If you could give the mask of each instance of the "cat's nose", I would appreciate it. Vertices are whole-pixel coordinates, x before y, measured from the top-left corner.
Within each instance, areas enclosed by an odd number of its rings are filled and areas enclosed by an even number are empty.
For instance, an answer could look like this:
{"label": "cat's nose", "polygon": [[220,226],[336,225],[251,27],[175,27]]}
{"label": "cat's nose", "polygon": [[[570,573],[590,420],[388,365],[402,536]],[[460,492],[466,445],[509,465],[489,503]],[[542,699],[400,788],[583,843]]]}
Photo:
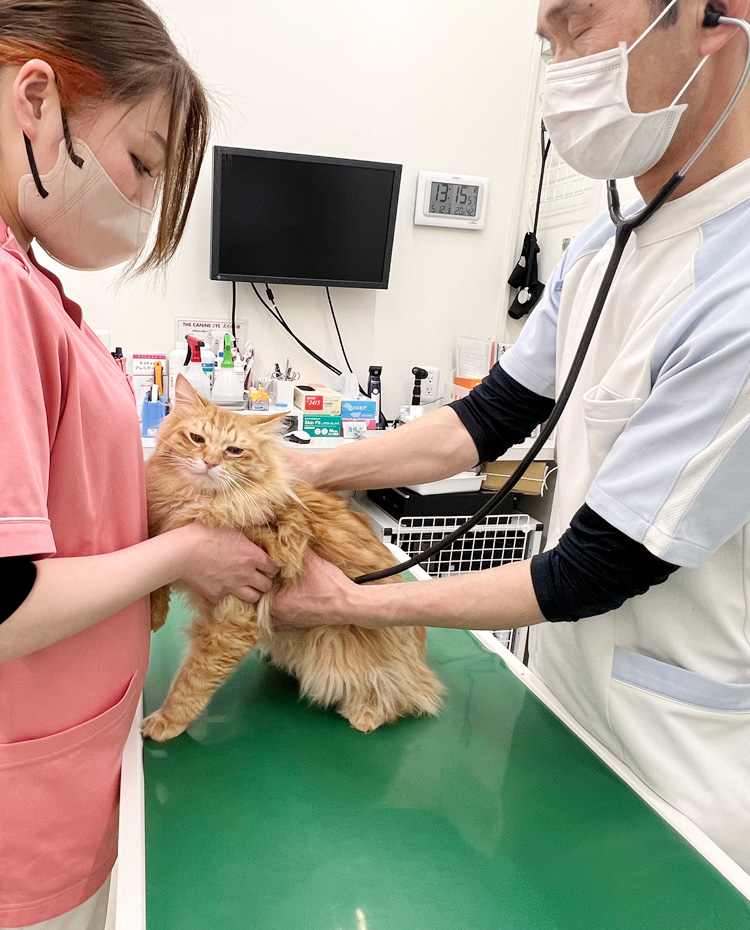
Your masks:
{"label": "cat's nose", "polygon": [[216,466],[218,463],[210,459],[204,458],[204,462],[206,466],[207,471]]}

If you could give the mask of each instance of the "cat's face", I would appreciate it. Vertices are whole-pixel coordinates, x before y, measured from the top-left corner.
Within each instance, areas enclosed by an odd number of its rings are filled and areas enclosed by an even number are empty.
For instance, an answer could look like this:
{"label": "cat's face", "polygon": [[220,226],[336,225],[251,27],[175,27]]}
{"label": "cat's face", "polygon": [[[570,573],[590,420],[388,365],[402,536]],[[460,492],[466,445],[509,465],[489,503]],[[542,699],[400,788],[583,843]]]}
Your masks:
{"label": "cat's face", "polygon": [[177,378],[175,403],[172,411],[160,428],[153,460],[203,495],[250,495],[255,499],[268,496],[278,499],[282,484],[286,486],[277,439],[278,427],[275,422],[281,417],[258,417],[241,415],[215,406],[202,399],[183,377]]}

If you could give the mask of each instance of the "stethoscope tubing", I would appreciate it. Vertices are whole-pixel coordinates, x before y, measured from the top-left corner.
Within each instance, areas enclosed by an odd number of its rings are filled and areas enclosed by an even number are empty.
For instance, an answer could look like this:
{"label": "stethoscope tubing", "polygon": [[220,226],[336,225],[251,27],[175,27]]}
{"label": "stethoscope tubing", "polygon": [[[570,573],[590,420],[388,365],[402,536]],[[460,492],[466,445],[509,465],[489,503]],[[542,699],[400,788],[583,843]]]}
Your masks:
{"label": "stethoscope tubing", "polygon": [[684,179],[685,175],[716,136],[734,108],[750,77],[750,25],[742,20],[722,16],[717,19],[717,24],[736,25],[744,32],[748,42],[747,61],[741,77],[727,105],[715,125],[681,170],[671,177],[648,204],[628,218],[621,211],[619,195],[615,179],[607,182],[608,209],[615,228],[613,249],[572,363],[552,412],[524,457],[502,487],[463,524],[434,544],[406,561],[386,569],[353,578],[356,584],[378,581],[402,573],[431,558],[467,533],[506,499],[547,441],[558,423],[573,392],[628,242],[633,232],[642,225],[664,205]]}

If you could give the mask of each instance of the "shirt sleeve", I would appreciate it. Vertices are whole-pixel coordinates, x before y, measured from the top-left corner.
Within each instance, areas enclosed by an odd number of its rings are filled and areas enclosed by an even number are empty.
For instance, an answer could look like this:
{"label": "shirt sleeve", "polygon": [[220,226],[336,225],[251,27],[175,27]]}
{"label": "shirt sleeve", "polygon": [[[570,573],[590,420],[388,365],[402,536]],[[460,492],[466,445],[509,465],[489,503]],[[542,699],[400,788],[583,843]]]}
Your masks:
{"label": "shirt sleeve", "polygon": [[[614,443],[587,493],[586,503],[602,517],[663,560],[681,566],[698,567],[750,520],[750,481],[747,476],[750,459],[750,274],[743,249],[747,239],[745,230],[733,230],[735,242],[723,240],[710,244],[696,256],[694,274],[698,286],[672,316],[657,338],[652,359],[652,391],[640,405]],[[721,281],[706,272],[706,262],[722,270]],[[732,249],[737,250],[737,261],[727,266]]]}
{"label": "shirt sleeve", "polygon": [[36,579],[37,570],[34,562],[28,557],[9,557],[0,559],[0,623],[2,623],[16,611],[29,595]]}
{"label": "shirt sleeve", "polygon": [[524,440],[536,426],[548,417],[553,407],[553,401],[530,391],[506,373],[499,363],[494,366],[489,375],[464,398],[450,404],[470,434],[477,448],[480,462],[494,460],[511,446]]}
{"label": "shirt sleeve", "polygon": [[568,247],[547,282],[542,297],[525,324],[518,339],[511,349],[502,355],[499,363],[509,375],[533,393],[549,398],[554,398],[556,393],[557,345],[557,328],[561,295],[565,286],[565,279],[570,270],[579,260],[598,252],[614,234],[614,227],[607,212],[604,212],[578,235]]}
{"label": "shirt sleeve", "polygon": [[63,397],[61,369],[65,362],[65,343],[58,320],[50,319],[49,306],[35,288],[21,259],[0,249],[0,342],[3,348],[3,360],[0,366],[0,388],[3,443],[3,453],[0,457],[0,557],[31,555],[38,556],[54,554],[55,546],[47,506],[51,451]]}
{"label": "shirt sleeve", "polygon": [[626,600],[644,593],[653,586],[664,582],[678,567],[656,557],[641,544],[631,539],[584,505],[578,512],[556,546],[531,560],[532,583],[542,613],[548,621],[576,621],[583,618],[598,616],[620,607]]}

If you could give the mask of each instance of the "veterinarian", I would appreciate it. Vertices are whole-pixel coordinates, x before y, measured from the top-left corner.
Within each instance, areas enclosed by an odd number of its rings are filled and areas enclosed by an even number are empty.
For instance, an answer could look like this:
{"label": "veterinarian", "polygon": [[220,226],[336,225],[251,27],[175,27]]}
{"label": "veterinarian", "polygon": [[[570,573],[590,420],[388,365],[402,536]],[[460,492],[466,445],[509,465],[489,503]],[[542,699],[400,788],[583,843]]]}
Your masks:
{"label": "veterinarian", "polygon": [[[149,651],[149,592],[180,578],[216,601],[229,592],[253,602],[269,588],[276,567],[237,531],[220,532],[193,525],[147,541],[142,446],[133,395],[124,374],[83,320],[81,309],[63,294],[59,280],[41,267],[30,247],[33,240],[59,261],[80,269],[103,268],[142,257],[146,270],[167,264],[180,240],[207,140],[209,112],[200,82],[170,39],[160,19],[140,0],[0,0],[0,321],[3,454],[0,458],[0,821],[0,929],[32,925],[39,930],[98,930],[104,925],[109,877],[116,855],[120,759],[142,687]],[[155,215],[155,235],[146,255],[143,250]]]}
{"label": "veterinarian", "polygon": [[[314,625],[322,614],[332,623],[496,629],[530,625],[530,666],[583,725],[622,759],[659,795],[689,817],[744,868],[750,870],[750,560],[750,428],[750,93],[746,93],[672,198],[630,238],[579,380],[557,430],[558,475],[546,553],[527,561],[424,584],[358,586],[311,554],[303,581],[277,598],[275,610],[279,627]],[[711,24],[710,16],[747,17],[748,0],[725,0],[707,8],[705,0],[540,0],[538,30],[550,41],[555,63],[548,74],[543,116],[553,143],[574,168],[597,179],[633,175],[646,203],[684,165],[716,123],[740,80],[747,57],[747,40],[738,26]],[[497,456],[547,417],[574,355],[613,246],[614,225],[606,214],[579,235],[565,253],[518,342],[469,397],[371,442],[319,453],[288,452],[298,474],[320,487],[360,489],[437,480]]]}

